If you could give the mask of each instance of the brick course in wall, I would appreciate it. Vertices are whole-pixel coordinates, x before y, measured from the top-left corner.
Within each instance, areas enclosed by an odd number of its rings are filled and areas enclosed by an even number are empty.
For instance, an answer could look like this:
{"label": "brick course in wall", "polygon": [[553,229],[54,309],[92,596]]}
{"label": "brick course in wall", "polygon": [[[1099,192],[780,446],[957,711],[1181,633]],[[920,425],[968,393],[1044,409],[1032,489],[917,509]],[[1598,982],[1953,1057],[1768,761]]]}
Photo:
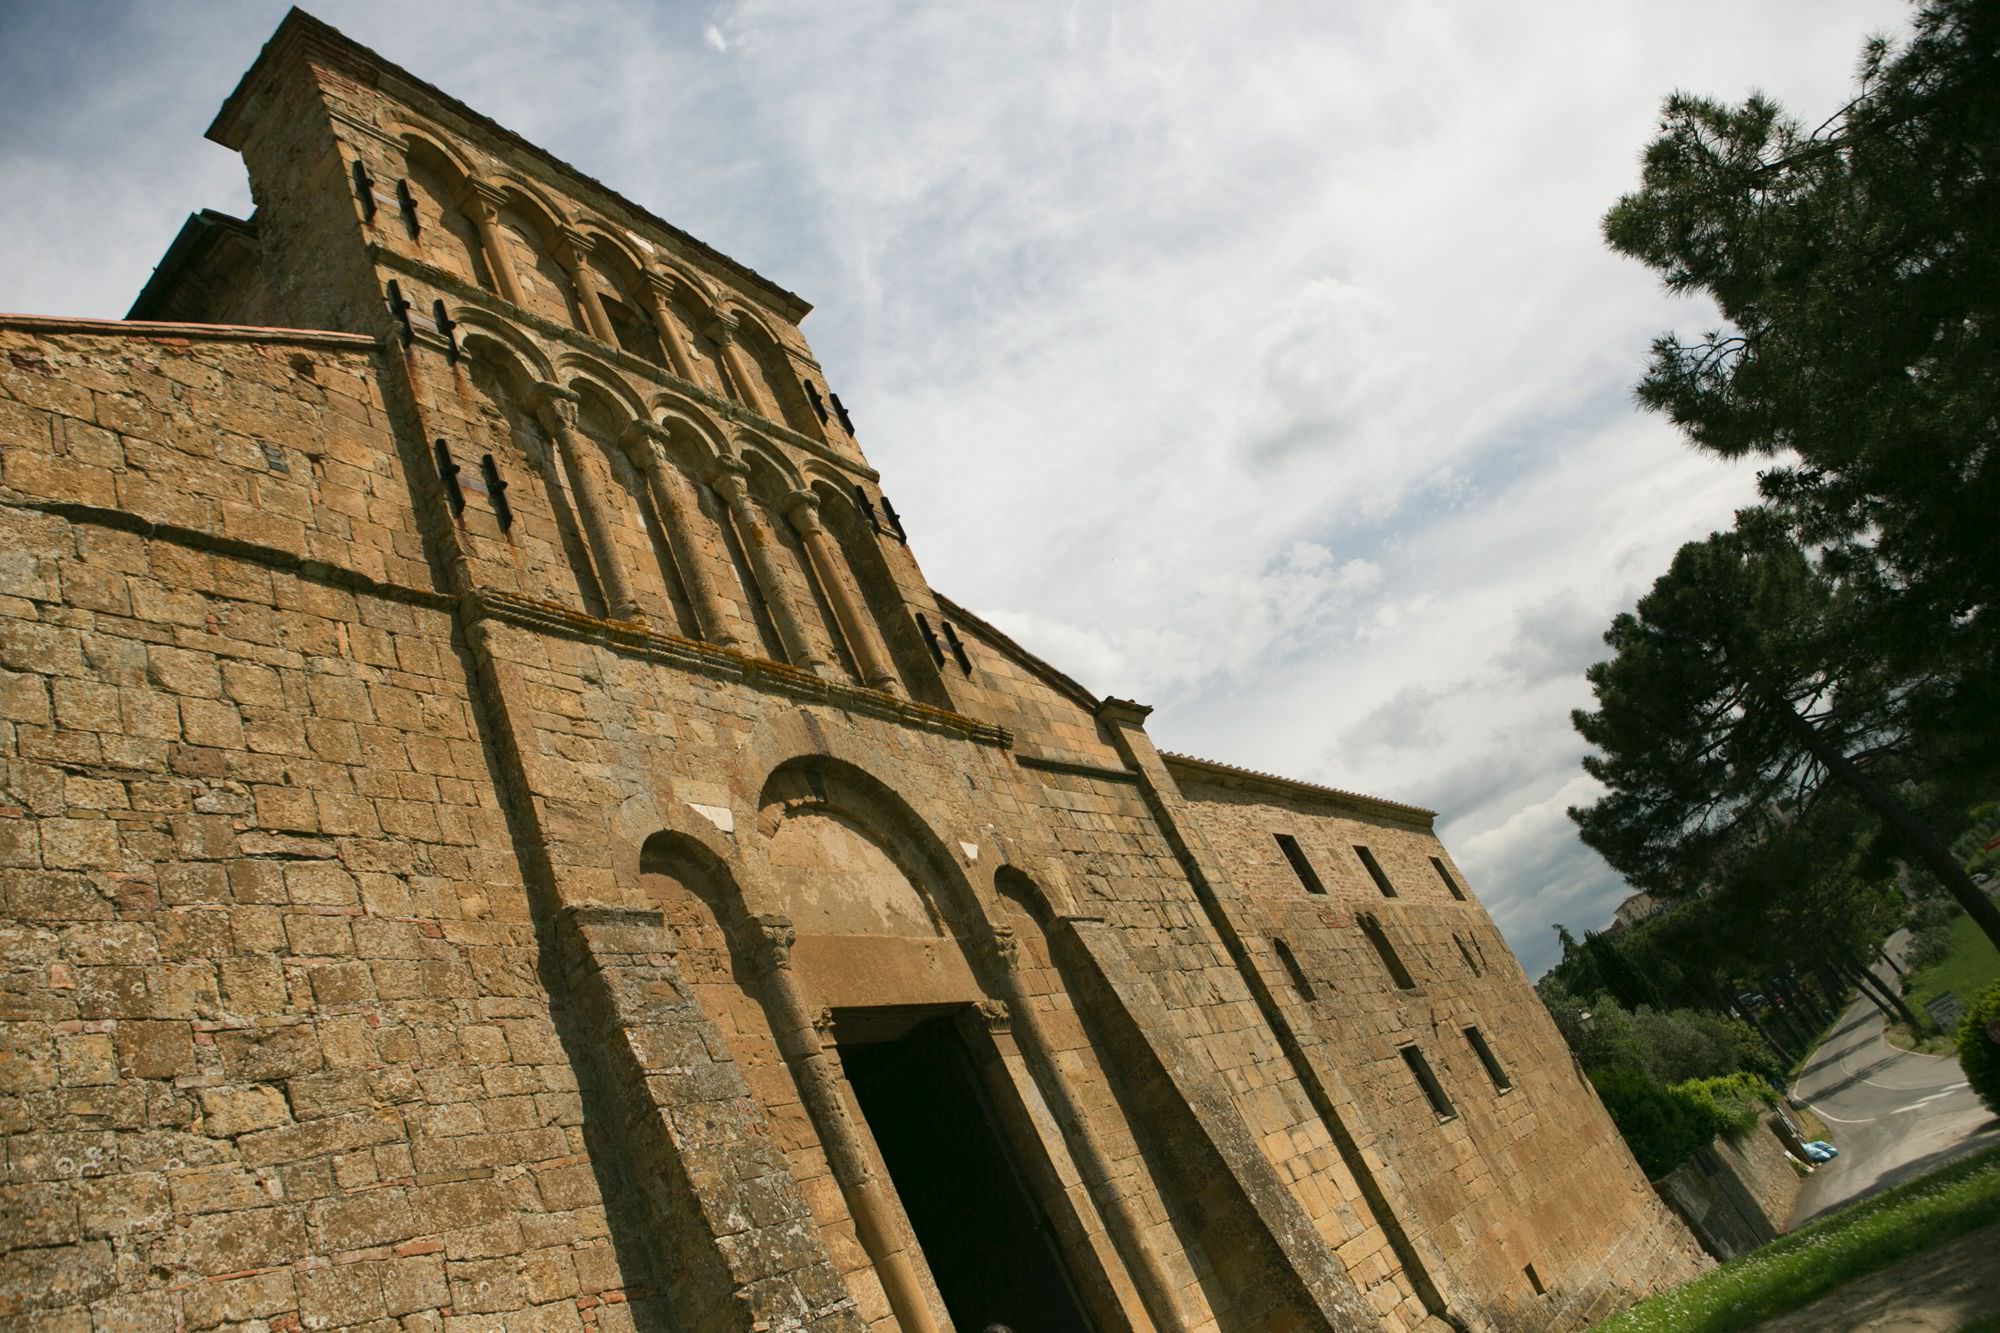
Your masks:
{"label": "brick course in wall", "polygon": [[[843,1066],[843,1051],[949,1023],[1088,1324],[1150,1330],[1573,1328],[1705,1262],[1638,1173],[1424,811],[1154,752],[1137,706],[1096,698],[927,585],[799,329],[805,303],[295,10],[211,129],[250,164],[255,217],[193,219],[124,323],[0,318],[0,1319],[20,1328],[945,1329],[953,1311]],[[1403,1050],[1420,1052],[1454,1109],[1437,1115]],[[1464,1032],[1480,1030],[1510,1085],[1496,1088]]]}

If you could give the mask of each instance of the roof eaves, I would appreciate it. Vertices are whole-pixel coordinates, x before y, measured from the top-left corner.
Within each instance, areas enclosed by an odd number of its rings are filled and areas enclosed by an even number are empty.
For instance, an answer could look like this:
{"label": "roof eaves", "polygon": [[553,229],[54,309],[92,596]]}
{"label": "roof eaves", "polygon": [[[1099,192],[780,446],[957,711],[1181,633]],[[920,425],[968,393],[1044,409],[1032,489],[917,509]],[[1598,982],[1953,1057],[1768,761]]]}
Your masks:
{"label": "roof eaves", "polygon": [[1417,819],[1428,825],[1437,818],[1437,812],[1426,808],[1366,794],[1354,792],[1240,767],[1185,754],[1163,751],[1160,756],[1169,766],[1192,771],[1199,776],[1247,785],[1261,786],[1318,799],[1332,799],[1344,804],[1368,807],[1404,820]]}

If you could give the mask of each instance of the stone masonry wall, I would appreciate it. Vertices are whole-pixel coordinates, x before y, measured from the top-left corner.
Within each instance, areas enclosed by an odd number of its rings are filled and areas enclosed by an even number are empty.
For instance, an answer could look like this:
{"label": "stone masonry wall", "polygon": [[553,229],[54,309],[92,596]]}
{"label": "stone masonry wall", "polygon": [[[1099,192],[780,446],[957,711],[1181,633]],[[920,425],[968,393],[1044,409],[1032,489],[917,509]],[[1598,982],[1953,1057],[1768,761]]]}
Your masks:
{"label": "stone masonry wall", "polygon": [[[1475,1312],[1493,1327],[1557,1328],[1625,1302],[1631,1294],[1692,1275],[1702,1264],[1683,1226],[1661,1209],[1497,931],[1420,813],[1181,770],[1181,784],[1205,833],[1249,898],[1265,944],[1264,967],[1318,1043],[1309,1054],[1353,1099],[1342,1111],[1365,1153],[1381,1162],[1383,1189],[1460,1312]],[[1406,1045],[1420,1051],[1450,1100],[1451,1115],[1437,1115],[1401,1053]],[[1358,924],[1371,917],[1413,984],[1400,987]],[[1325,891],[1310,892],[1277,843],[1279,832],[1295,837]],[[1479,1029],[1509,1086],[1496,1086],[1464,1031]],[[1353,849],[1368,846],[1398,895],[1384,896]],[[1436,857],[1465,897],[1456,899],[1431,858]]]}

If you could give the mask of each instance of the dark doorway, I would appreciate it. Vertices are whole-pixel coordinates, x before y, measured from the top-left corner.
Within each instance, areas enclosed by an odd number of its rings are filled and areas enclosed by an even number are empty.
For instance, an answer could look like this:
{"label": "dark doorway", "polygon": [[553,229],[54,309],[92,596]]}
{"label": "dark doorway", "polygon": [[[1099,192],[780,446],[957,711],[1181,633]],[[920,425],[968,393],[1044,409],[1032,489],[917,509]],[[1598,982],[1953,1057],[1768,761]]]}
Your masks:
{"label": "dark doorway", "polygon": [[933,1018],[893,1040],[839,1046],[843,1066],[951,1316],[961,1333],[977,1333],[996,1321],[1020,1333],[1090,1333],[1043,1218],[1015,1168],[982,1091],[969,1053],[950,1018]]}

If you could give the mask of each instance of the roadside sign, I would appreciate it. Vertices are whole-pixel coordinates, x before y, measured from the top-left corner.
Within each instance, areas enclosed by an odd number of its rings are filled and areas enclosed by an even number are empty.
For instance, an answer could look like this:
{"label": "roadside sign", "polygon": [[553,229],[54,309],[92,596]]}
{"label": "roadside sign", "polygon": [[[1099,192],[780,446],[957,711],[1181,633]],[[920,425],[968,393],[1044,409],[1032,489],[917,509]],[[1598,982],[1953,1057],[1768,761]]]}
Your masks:
{"label": "roadside sign", "polygon": [[1931,999],[1925,1006],[1928,1015],[1940,1030],[1950,1031],[1955,1027],[1964,1010],[1954,992],[1946,991]]}

